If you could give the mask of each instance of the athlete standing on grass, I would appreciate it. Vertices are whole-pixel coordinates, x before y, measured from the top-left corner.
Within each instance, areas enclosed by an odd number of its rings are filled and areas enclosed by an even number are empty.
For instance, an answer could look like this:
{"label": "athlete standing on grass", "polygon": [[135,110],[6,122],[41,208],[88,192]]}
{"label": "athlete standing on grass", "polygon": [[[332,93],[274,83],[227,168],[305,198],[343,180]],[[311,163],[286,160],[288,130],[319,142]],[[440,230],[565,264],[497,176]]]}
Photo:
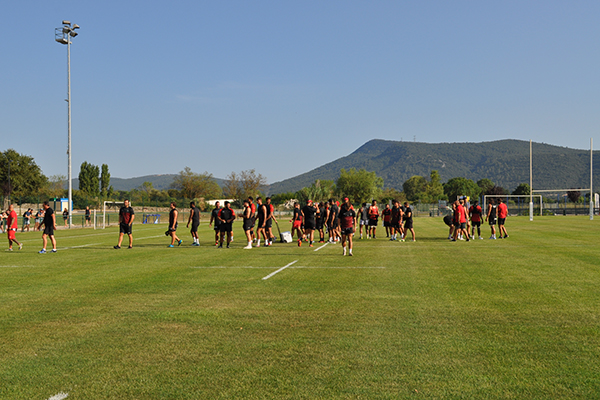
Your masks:
{"label": "athlete standing on grass", "polygon": [[252,196],[248,196],[248,200],[251,210],[251,220],[252,218],[251,228],[250,232],[253,243],[256,239],[254,231],[255,222],[256,218],[256,206],[253,201],[254,200]]}
{"label": "athlete standing on grass", "polygon": [[[508,215],[508,208],[507,206],[502,199],[499,199],[499,203],[497,208],[498,210],[498,220],[499,234],[501,239],[503,238],[505,239],[509,237],[506,230],[505,226],[505,222]],[[504,232],[504,237],[503,235]]]}
{"label": "athlete standing on grass", "polygon": [[226,206],[219,211],[218,217],[221,222],[220,229],[220,239],[218,248],[223,248],[223,241],[225,234],[227,237],[227,248],[230,248],[230,244],[232,239],[232,224],[236,217],[235,212],[230,207],[230,202],[225,200],[224,206]]}
{"label": "athlete standing on grass", "polygon": [[274,216],[274,207],[271,203],[271,198],[267,196],[266,200],[266,204],[265,204],[267,212],[265,224],[265,233],[267,237],[267,241],[266,245],[271,246],[275,237],[272,232],[272,225],[273,221],[277,222]]}
{"label": "athlete standing on grass", "polygon": [[369,224],[369,219],[368,215],[369,209],[366,202],[363,202],[361,208],[359,209],[357,218],[359,218],[359,229],[360,239],[363,239],[363,228],[364,226],[366,233],[368,239],[369,237],[369,229],[368,222]]}
{"label": "athlete standing on grass", "polygon": [[46,253],[47,239],[49,236],[53,247],[52,252],[55,253],[57,252],[56,247],[56,241],[54,235],[54,230],[56,230],[56,221],[54,211],[49,205],[49,201],[44,201],[43,205],[44,213],[43,226],[44,224],[44,232],[42,236],[43,244],[43,249],[38,253],[42,254]]}
{"label": "athlete standing on grass", "polygon": [[334,243],[339,241],[339,237],[338,232],[339,223],[338,218],[339,208],[333,199],[329,199],[329,203],[330,207],[329,210],[328,222],[329,242]]}
{"label": "athlete standing on grass", "polygon": [[479,239],[483,239],[481,235],[481,229],[482,211],[481,206],[478,205],[478,200],[474,200],[473,204],[469,209],[469,214],[471,222],[471,236],[473,240],[474,238],[475,226],[477,229]]}
{"label": "athlete standing on grass", "polygon": [[124,234],[127,234],[129,239],[129,249],[131,249],[133,241],[132,232],[132,224],[135,217],[133,208],[131,207],[128,198],[124,202],[124,206],[120,208],[119,215],[119,223],[120,231],[119,235],[118,244],[113,248],[120,249],[123,240]]}
{"label": "athlete standing on grass", "polygon": [[18,229],[17,214],[14,208],[13,204],[10,204],[7,214],[8,214],[7,221],[7,233],[9,245],[8,251],[13,251],[12,244],[15,243],[19,246],[19,250],[21,250],[23,245],[16,240],[16,232]]}
{"label": "athlete standing on grass", "polygon": [[391,232],[391,226],[390,222],[391,218],[391,210],[389,204],[386,204],[386,205],[383,211],[382,209],[381,215],[386,232],[386,237],[390,238]]}
{"label": "athlete standing on grass", "polygon": [[199,246],[198,229],[200,222],[200,210],[196,207],[194,202],[190,202],[190,215],[186,227],[189,227],[190,222],[192,223],[192,227],[190,231],[193,241],[192,246]]}
{"label": "athlete standing on grass", "polygon": [[346,256],[346,239],[348,242],[349,255],[352,256],[353,244],[353,235],[355,231],[356,214],[348,198],[344,198],[344,202],[342,205],[338,215],[339,225],[341,229],[341,238],[343,249],[343,255]]}
{"label": "athlete standing on grass", "polygon": [[304,233],[301,228],[302,224],[302,212],[300,206],[297,201],[294,206],[291,223],[292,223],[291,234],[293,239],[295,231],[297,235],[298,246],[301,246],[302,241],[304,237]]}
{"label": "athlete standing on grass", "polygon": [[378,223],[379,214],[379,210],[377,205],[377,201],[373,200],[368,212],[369,220],[369,232],[372,239],[376,239],[376,230]]}
{"label": "athlete standing on grass", "polygon": [[219,242],[219,235],[220,231],[219,224],[220,226],[220,221],[218,218],[218,214],[221,208],[220,207],[220,203],[218,200],[215,204],[215,208],[212,210],[209,225],[210,227],[214,221],[215,241],[215,246],[217,246]]}
{"label": "athlete standing on grass", "polygon": [[178,211],[176,208],[176,203],[172,201],[170,205],[171,209],[169,215],[169,223],[168,234],[172,237],[171,243],[168,247],[173,248],[176,240],[179,247],[183,241],[177,236],[176,232],[178,223],[177,224]]}
{"label": "athlete standing on grass", "polygon": [[496,238],[496,228],[495,228],[497,216],[497,207],[493,198],[491,198],[489,203],[486,217],[486,221],[489,221],[489,223],[491,230],[491,235],[490,239],[495,240]]}
{"label": "athlete standing on grass", "polygon": [[244,208],[241,216],[243,219],[243,228],[246,235],[247,241],[247,246],[244,247],[244,249],[252,249],[252,237],[253,215],[252,208],[250,199],[244,200]]}
{"label": "athlete standing on grass", "polygon": [[265,230],[265,224],[267,212],[267,208],[265,204],[262,203],[262,198],[257,196],[257,217],[258,221],[256,237],[257,239],[257,243],[256,247],[260,247],[260,241],[261,241],[260,237],[261,232],[265,241],[265,245],[267,245],[267,238]]}
{"label": "athlete standing on grass", "polygon": [[316,225],[316,218],[317,208],[314,207],[312,200],[308,200],[306,205],[301,210],[303,217],[304,226],[305,234],[309,241],[309,247],[313,247],[314,237],[314,232]]}
{"label": "athlete standing on grass", "polygon": [[315,228],[319,233],[319,242],[322,243],[324,242],[324,222],[326,219],[326,211],[327,213],[326,205],[322,202],[320,202],[318,208],[318,213],[316,219],[316,228]]}
{"label": "athlete standing on grass", "polygon": [[415,233],[413,227],[413,215],[412,210],[408,202],[405,202],[404,205],[404,234],[403,234],[405,238],[408,233],[408,231],[410,231],[412,235],[412,241],[415,242],[416,240]]}

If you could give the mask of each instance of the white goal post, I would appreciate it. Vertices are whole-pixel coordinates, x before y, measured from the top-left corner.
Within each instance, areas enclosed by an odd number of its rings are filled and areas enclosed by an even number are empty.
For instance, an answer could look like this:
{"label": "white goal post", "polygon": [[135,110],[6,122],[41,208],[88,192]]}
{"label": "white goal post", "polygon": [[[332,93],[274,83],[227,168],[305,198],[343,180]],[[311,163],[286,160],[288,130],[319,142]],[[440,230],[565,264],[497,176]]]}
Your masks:
{"label": "white goal post", "polygon": [[484,195],[483,212],[487,214],[487,198],[500,198],[504,199],[509,198],[520,198],[527,199],[530,215],[534,214],[533,213],[533,203],[528,200],[534,198],[539,198],[540,210],[540,215],[542,215],[543,204],[542,195],[533,194],[535,195]]}

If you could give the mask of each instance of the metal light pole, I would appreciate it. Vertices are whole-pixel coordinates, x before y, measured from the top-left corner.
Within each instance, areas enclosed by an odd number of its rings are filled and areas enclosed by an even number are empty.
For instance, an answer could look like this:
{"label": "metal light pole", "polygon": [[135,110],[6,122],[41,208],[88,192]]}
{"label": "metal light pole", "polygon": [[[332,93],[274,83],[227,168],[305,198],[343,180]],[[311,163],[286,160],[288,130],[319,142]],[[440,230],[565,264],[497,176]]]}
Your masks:
{"label": "metal light pole", "polygon": [[69,228],[71,228],[72,222],[72,178],[71,155],[71,90],[70,86],[71,81],[70,76],[70,51],[71,39],[79,34],[74,30],[81,28],[76,24],[71,25],[70,21],[62,20],[63,27],[55,29],[55,40],[59,43],[67,45],[68,71],[68,97],[66,100],[68,104],[68,152],[67,150],[68,158],[68,199],[69,221]]}

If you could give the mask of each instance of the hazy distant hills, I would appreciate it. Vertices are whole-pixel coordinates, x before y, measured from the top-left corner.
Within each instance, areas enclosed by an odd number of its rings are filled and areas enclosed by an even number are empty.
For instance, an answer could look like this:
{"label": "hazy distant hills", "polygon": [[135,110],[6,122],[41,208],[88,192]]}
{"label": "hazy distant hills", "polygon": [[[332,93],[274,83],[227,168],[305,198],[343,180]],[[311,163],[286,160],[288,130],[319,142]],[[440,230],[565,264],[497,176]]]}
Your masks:
{"label": "hazy distant hills", "polygon": [[[369,171],[374,171],[384,179],[384,186],[402,190],[403,182],[415,175],[429,176],[431,170],[439,170],[443,183],[454,177],[466,177],[475,181],[485,178],[491,179],[496,184],[512,191],[521,183],[529,183],[529,141],[505,140],[477,143],[424,143],[389,141],[375,139],[366,143],[349,155],[320,166],[306,173],[269,185],[266,191],[270,194],[293,192],[310,185],[317,179],[334,180],[338,178],[340,169],[363,168]],[[589,150],[580,150],[540,143],[533,143],[533,189],[554,189],[589,188]],[[150,175],[126,179],[112,177],[110,182],[114,189],[128,191],[139,187],[146,181],[151,182],[156,190],[169,189],[176,174],[164,174],[162,175]],[[594,188],[600,188],[600,159],[597,159],[598,152],[593,152],[597,161],[594,167]],[[74,179],[73,188],[78,189],[78,180]],[[218,184],[223,186],[224,180],[215,178]]]}
{"label": "hazy distant hills", "polygon": [[[476,181],[483,178],[491,179],[496,184],[512,191],[521,183],[529,183],[529,141],[505,140],[477,143],[439,143],[438,144],[376,140],[368,142],[349,155],[323,165],[303,174],[270,185],[268,192],[272,194],[298,190],[313,183],[317,179],[337,180],[340,169],[361,168],[375,172],[384,179],[384,186],[402,190],[403,182],[415,175],[429,176],[431,170],[438,170],[443,182],[455,177],[465,177]],[[589,188],[590,160],[589,151],[568,148],[533,142],[533,189],[548,189]],[[600,159],[594,167],[594,188],[600,184]]]}

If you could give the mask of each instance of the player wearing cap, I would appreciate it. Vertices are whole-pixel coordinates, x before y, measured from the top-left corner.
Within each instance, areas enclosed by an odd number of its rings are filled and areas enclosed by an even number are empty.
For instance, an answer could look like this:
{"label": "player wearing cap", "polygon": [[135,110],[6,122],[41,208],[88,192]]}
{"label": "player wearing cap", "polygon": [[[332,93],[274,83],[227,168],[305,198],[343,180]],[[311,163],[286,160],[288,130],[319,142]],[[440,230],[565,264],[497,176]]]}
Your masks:
{"label": "player wearing cap", "polygon": [[344,198],[344,202],[340,208],[338,218],[341,231],[341,238],[343,249],[343,255],[346,256],[346,240],[348,243],[349,255],[352,256],[353,244],[353,235],[355,231],[356,215],[355,211],[350,203],[348,198]]}
{"label": "player wearing cap", "polygon": [[12,246],[13,242],[19,246],[19,250],[21,250],[23,245],[16,240],[16,233],[18,229],[17,214],[14,208],[13,204],[10,204],[7,214],[8,214],[7,221],[7,233],[9,245],[8,251],[13,251]]}
{"label": "player wearing cap", "polygon": [[194,202],[190,202],[190,215],[188,219],[187,226],[185,227],[189,227],[191,221],[192,227],[190,231],[193,241],[192,246],[200,246],[199,244],[198,231],[198,227],[200,223],[200,210],[196,207]]}

